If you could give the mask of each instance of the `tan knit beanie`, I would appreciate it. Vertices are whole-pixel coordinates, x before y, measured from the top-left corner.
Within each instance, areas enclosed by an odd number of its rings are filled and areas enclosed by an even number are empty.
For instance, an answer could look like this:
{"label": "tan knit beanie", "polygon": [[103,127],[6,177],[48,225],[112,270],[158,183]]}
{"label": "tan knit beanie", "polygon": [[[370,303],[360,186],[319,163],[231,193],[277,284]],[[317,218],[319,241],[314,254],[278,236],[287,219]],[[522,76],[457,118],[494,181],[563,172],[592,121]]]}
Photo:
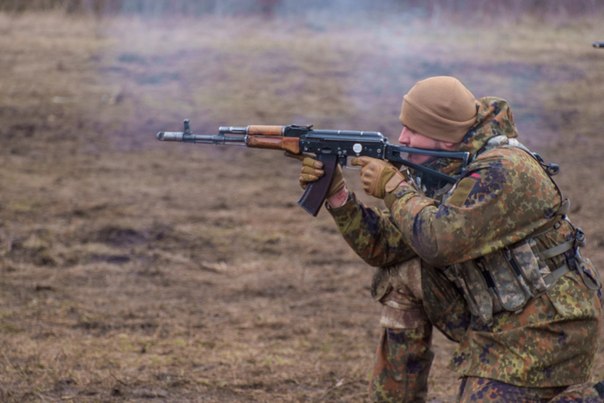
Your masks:
{"label": "tan knit beanie", "polygon": [[417,82],[404,97],[401,108],[400,120],[402,124],[414,131],[429,137],[439,140],[456,143],[461,141],[466,133],[475,122],[477,113],[477,102],[473,94],[456,78],[445,76],[436,76]]}

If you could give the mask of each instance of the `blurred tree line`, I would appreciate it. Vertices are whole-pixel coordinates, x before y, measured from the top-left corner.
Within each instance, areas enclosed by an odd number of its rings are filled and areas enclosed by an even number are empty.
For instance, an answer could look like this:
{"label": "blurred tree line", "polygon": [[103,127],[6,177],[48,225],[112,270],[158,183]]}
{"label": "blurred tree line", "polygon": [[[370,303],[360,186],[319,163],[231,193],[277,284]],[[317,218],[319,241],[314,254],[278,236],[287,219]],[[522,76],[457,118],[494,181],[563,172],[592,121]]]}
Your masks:
{"label": "blurred tree line", "polygon": [[58,10],[70,13],[81,13],[98,15],[132,14],[153,16],[168,15],[187,15],[198,16],[207,14],[222,15],[235,15],[258,14],[266,16],[281,15],[290,15],[310,11],[333,11],[341,13],[375,13],[410,12],[422,16],[471,14],[516,17],[527,14],[533,15],[562,17],[601,14],[604,9],[604,1],[600,0],[502,0],[498,1],[468,0],[309,0],[302,1],[293,0],[128,0],[0,0],[0,11],[17,12],[48,10]]}

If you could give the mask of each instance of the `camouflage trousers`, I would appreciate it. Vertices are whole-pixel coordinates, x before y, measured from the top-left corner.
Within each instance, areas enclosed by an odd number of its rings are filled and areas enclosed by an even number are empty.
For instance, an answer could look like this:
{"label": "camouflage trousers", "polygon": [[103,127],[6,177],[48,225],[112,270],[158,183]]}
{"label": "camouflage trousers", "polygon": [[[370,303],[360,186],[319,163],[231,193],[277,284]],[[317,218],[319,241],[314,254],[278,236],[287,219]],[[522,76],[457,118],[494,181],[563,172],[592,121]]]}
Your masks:
{"label": "camouflage trousers", "polygon": [[372,286],[372,295],[383,305],[380,323],[383,329],[376,353],[374,367],[370,384],[370,397],[377,402],[422,402],[427,399],[428,377],[434,355],[431,350],[432,332],[432,325],[423,308],[423,296],[421,280],[421,262],[416,258],[401,266],[378,272]]}
{"label": "camouflage trousers", "polygon": [[590,383],[576,385],[569,387],[534,388],[520,387],[493,380],[483,378],[467,377],[462,380],[458,399],[459,403],[474,402],[506,403],[511,402],[540,403],[544,402],[557,403],[567,403],[574,402],[593,403],[604,402],[604,384],[594,385]]}
{"label": "camouflage trousers", "polygon": [[434,355],[430,349],[431,326],[427,325],[414,329],[384,329],[377,350],[374,368],[370,385],[370,396],[374,402],[422,402],[426,400],[428,389],[428,377],[430,368]]}
{"label": "camouflage trousers", "polygon": [[421,272],[420,260],[414,259],[397,268],[383,269],[377,272],[372,285],[372,295],[383,305],[380,323],[384,330],[377,348],[374,368],[370,385],[370,397],[377,402],[401,402],[424,401],[427,395],[427,381],[433,354],[430,350],[432,327],[424,311],[422,302],[423,296],[420,278]]}

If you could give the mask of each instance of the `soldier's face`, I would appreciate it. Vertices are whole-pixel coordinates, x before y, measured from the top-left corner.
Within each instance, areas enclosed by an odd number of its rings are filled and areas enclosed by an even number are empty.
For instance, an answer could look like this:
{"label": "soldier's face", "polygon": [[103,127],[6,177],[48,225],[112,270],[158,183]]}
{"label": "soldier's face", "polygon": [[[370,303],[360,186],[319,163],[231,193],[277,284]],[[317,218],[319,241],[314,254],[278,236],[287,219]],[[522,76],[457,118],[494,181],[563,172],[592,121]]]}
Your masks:
{"label": "soldier's face", "polygon": [[[398,140],[400,144],[409,147],[437,150],[451,150],[455,149],[456,144],[433,139],[423,134],[413,131],[405,126],[404,125]],[[422,164],[432,159],[434,157],[423,155],[410,153],[408,157],[409,161],[418,164]]]}

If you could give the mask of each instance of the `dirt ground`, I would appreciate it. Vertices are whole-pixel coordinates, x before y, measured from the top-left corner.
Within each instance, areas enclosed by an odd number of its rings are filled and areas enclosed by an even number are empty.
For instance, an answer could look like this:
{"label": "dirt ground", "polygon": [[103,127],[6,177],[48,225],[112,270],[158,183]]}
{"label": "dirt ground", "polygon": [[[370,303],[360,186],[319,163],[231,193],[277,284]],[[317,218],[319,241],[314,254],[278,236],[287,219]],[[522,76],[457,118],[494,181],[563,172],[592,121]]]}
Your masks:
{"label": "dirt ground", "polygon": [[[591,41],[604,39],[600,19],[553,22],[491,23],[470,28],[438,20],[402,22],[393,16],[375,24],[317,18],[269,20],[254,18],[224,18],[155,20],[70,18],[57,14],[0,15],[0,346],[0,401],[192,401],[215,402],[364,401],[378,333],[379,307],[370,299],[369,284],[373,271],[349,250],[324,210],[314,219],[298,207],[297,162],[277,152],[228,147],[159,143],[154,136],[158,130],[180,130],[182,118],[190,118],[195,133],[214,133],[220,125],[312,123],[315,127],[382,131],[394,140],[400,128],[397,119],[401,96],[417,79],[438,74],[457,75],[479,96],[497,95],[510,100],[523,141],[548,159],[562,164],[559,184],[572,201],[571,218],[589,234],[586,252],[600,269],[604,268],[604,226],[599,209],[604,191],[602,183],[604,51],[591,48]],[[430,401],[452,401],[457,390],[457,378],[445,368],[454,345],[437,333],[434,347],[436,358],[430,380]],[[604,356],[600,348],[593,379],[604,379]],[[361,199],[374,203],[361,193],[354,169],[345,172]]]}

